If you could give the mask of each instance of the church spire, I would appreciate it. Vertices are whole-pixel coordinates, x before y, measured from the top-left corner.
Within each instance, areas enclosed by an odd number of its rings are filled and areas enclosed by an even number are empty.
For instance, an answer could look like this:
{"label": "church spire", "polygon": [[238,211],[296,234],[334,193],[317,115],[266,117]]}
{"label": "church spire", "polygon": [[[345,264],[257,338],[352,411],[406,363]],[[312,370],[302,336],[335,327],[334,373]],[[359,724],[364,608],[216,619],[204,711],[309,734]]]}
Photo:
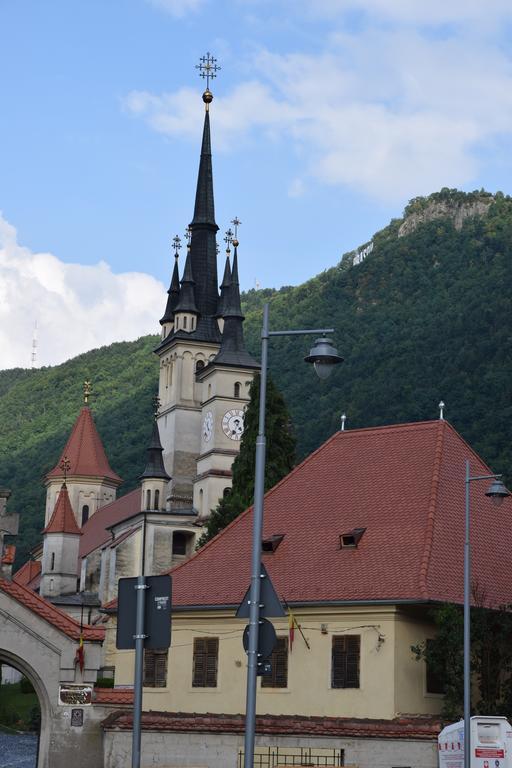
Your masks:
{"label": "church spire", "polygon": [[178,303],[180,290],[179,272],[178,268],[179,250],[181,247],[181,240],[177,234],[173,239],[172,244],[175,259],[171,282],[168,292],[168,298],[166,308],[163,316],[160,321],[161,326],[173,322],[173,313]]}
{"label": "church spire", "polygon": [[171,480],[165,469],[163,461],[163,449],[160,438],[157,420],[158,411],[160,404],[158,397],[154,397],[154,403],[155,411],[154,416],[152,434],[150,443],[147,449],[148,456],[146,466],[140,478],[141,479],[149,478],[154,479],[161,479],[166,481]]}
{"label": "church spire", "polygon": [[255,361],[247,351],[244,340],[243,325],[244,318],[241,307],[238,271],[238,256],[237,252],[238,240],[234,238],[233,243],[234,247],[233,264],[231,275],[231,283],[227,292],[223,314],[224,324],[220,351],[214,359],[213,363],[248,368],[259,368],[259,364]]}

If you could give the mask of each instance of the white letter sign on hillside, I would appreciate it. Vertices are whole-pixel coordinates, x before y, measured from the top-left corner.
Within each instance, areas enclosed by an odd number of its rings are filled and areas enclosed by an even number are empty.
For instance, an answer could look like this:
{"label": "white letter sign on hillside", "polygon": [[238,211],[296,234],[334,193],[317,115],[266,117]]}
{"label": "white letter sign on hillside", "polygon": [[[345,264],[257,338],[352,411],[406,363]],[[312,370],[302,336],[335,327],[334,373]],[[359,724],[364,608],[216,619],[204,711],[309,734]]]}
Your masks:
{"label": "white letter sign on hillside", "polygon": [[373,241],[359,252],[357,250],[352,262],[353,266],[357,265],[363,262],[366,258],[372,251],[374,246]]}

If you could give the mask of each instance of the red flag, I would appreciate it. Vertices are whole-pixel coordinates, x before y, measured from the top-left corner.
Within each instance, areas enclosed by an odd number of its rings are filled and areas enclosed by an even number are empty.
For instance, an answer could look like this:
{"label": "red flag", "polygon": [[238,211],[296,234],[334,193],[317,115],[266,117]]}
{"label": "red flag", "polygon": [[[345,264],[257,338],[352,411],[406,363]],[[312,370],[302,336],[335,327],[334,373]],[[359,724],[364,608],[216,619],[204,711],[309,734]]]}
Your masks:
{"label": "red flag", "polygon": [[83,638],[83,634],[81,632],[80,637],[79,645],[75,654],[75,668],[78,663],[81,673],[83,673],[85,659],[85,655]]}

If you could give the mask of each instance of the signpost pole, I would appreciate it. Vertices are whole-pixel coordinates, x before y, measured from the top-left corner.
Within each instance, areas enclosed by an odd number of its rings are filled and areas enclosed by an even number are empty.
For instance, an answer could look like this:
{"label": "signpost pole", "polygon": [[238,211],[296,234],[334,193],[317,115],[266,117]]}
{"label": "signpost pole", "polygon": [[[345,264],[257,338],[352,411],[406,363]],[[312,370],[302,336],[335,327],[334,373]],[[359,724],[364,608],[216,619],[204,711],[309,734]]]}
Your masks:
{"label": "signpost pole", "polygon": [[145,576],[145,549],[146,517],[144,513],[142,532],[141,574],[137,579],[135,587],[136,593],[136,607],[135,650],[134,691],[133,725],[132,744],[132,768],[140,768],[141,756],[141,720],[142,708],[144,655],[145,627],[145,592],[147,587]]}

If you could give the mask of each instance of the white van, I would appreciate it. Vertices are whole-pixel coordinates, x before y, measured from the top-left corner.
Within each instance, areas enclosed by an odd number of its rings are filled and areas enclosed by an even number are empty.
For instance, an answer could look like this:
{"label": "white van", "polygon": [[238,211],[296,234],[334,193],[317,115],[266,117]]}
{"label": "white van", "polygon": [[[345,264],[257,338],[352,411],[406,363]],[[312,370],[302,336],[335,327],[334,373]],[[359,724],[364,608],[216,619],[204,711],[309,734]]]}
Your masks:
{"label": "white van", "polygon": [[[479,716],[473,716],[470,721],[471,735],[471,768],[512,768],[512,727],[505,717]],[[439,735],[438,740],[439,768],[464,768],[464,720],[458,722],[445,727]]]}

